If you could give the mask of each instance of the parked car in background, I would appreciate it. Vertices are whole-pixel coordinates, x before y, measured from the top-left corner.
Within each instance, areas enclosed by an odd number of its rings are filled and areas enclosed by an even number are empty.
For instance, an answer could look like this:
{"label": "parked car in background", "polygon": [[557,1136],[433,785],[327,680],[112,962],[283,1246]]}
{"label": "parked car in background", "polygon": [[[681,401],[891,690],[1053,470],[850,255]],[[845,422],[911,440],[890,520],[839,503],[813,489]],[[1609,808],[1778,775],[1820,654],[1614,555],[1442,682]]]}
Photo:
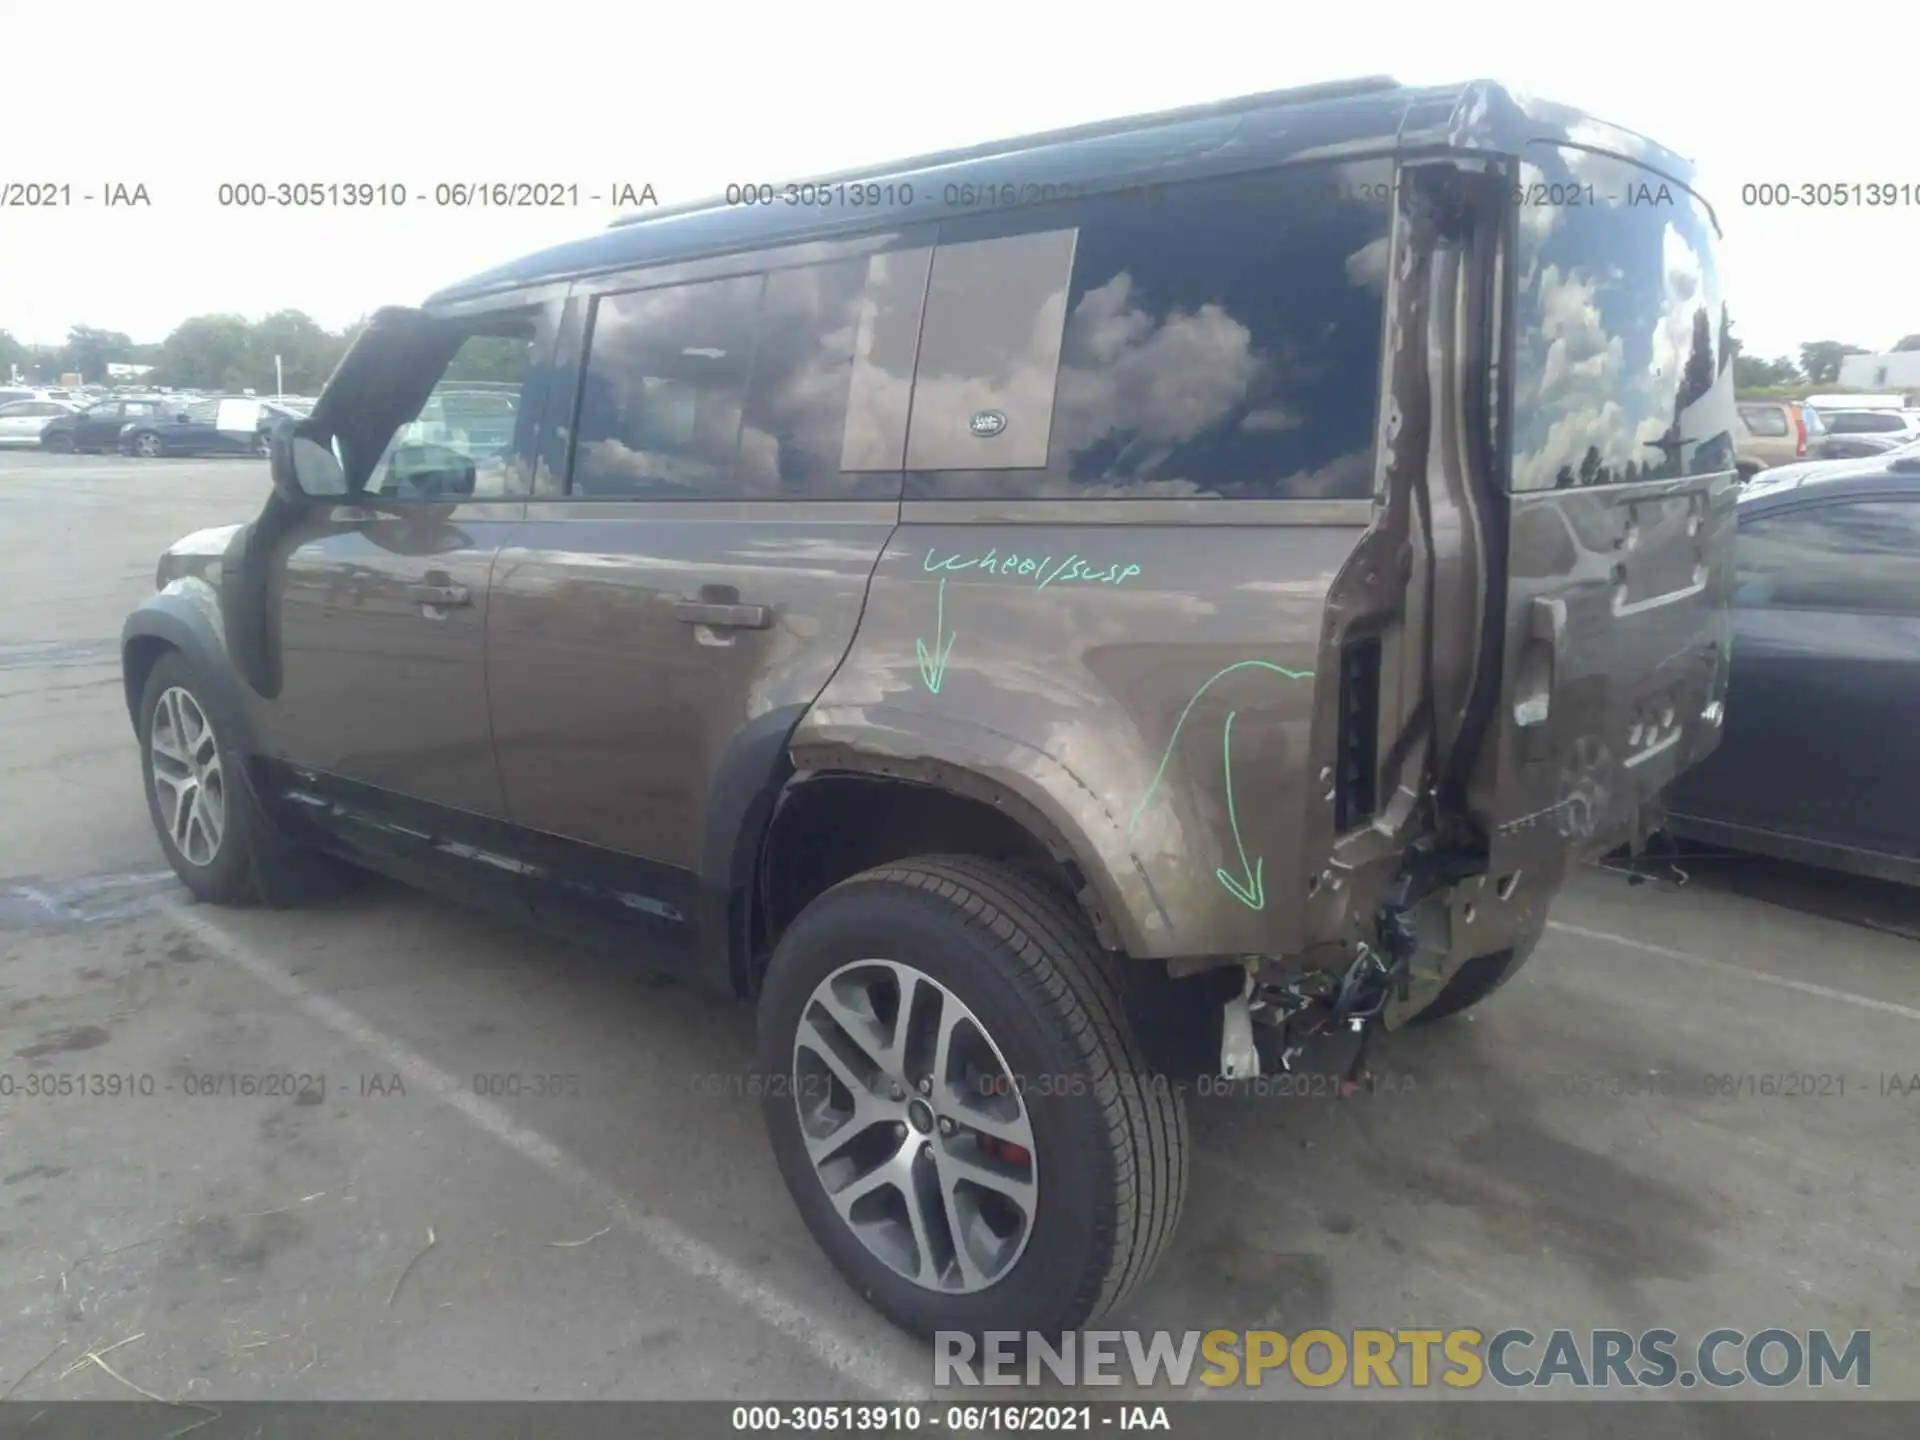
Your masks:
{"label": "parked car in background", "polygon": [[149,458],[171,455],[265,455],[267,447],[265,408],[259,401],[242,397],[213,397],[192,400],[175,416],[158,415],[144,417],[125,423],[116,441],[120,453]]}
{"label": "parked car in background", "polygon": [[1704,763],[1683,774],[1667,792],[1668,828],[1674,834],[1821,866],[1920,884],[1920,753],[1911,742],[1920,713],[1920,445],[1899,454],[1854,464],[1802,467],[1803,474],[1762,476],[1743,492],[1737,510],[1732,660],[1722,744]]}
{"label": "parked car in background", "polygon": [[1835,461],[1853,459],[1871,458],[1904,449],[1916,443],[1903,432],[1826,435],[1809,446],[1807,459],[1815,461]]}
{"label": "parked car in background", "polygon": [[1831,409],[1820,412],[1829,435],[1886,435],[1920,440],[1920,417],[1901,409],[1886,408],[1882,409]]}
{"label": "parked car in background", "polygon": [[1833,410],[1878,409],[1899,409],[1913,408],[1902,393],[1830,393],[1807,396],[1804,403],[1824,413]]}
{"label": "parked car in background", "polygon": [[1796,402],[1788,400],[1751,400],[1739,402],[1737,408],[1739,425],[1736,436],[1737,463],[1742,479],[1749,478],[1758,471],[1804,458],[1808,454],[1809,444],[1826,433],[1818,413]]}
{"label": "parked car in background", "polygon": [[158,396],[106,399],[72,414],[54,418],[40,434],[41,448],[63,453],[109,451],[117,447],[122,429],[132,421],[177,417],[183,407],[180,400]]}
{"label": "parked car in background", "polygon": [[0,446],[38,445],[44,428],[55,418],[75,414],[75,407],[62,401],[50,399],[25,399],[0,404]]}
{"label": "parked car in background", "polygon": [[[1862,461],[1888,460],[1909,456],[1920,456],[1920,442],[1908,442],[1886,451],[1849,459],[1812,459],[1787,466],[1773,467],[1750,481],[1743,491],[1743,498],[1771,493],[1819,478],[1858,473],[1863,468]],[[1849,437],[1876,444],[1884,437]]]}

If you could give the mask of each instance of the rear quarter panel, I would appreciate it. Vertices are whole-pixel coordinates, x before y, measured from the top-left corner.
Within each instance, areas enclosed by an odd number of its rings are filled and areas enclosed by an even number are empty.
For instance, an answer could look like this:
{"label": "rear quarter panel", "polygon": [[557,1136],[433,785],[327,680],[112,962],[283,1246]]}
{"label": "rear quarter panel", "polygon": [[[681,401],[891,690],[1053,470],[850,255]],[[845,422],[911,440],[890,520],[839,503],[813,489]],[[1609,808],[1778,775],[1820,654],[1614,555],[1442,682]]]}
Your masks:
{"label": "rear quarter panel", "polygon": [[957,772],[1034,808],[1074,856],[1121,945],[1133,955],[1163,957],[1282,952],[1296,944],[1306,811],[1324,787],[1314,786],[1316,665],[1326,595],[1364,524],[902,524],[878,563],[865,616],[846,661],[792,739],[796,763],[824,767],[850,763],[941,783]]}

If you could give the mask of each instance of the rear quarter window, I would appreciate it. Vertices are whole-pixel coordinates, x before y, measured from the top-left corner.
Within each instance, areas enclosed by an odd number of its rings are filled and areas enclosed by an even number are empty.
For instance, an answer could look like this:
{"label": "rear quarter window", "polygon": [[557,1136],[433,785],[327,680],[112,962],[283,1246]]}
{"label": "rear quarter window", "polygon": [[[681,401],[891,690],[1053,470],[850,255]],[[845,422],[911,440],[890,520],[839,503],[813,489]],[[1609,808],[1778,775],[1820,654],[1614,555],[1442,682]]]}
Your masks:
{"label": "rear quarter window", "polygon": [[1716,256],[1718,237],[1711,215],[1688,189],[1632,162],[1571,147],[1531,146],[1518,170],[1513,485],[1518,490],[1569,488],[1731,471],[1738,419],[1734,401],[1732,323],[1722,291]]}
{"label": "rear quarter window", "polygon": [[935,257],[913,399],[905,494],[919,499],[1361,498],[1371,496],[1392,184],[1390,161],[1299,166],[1033,207],[947,225]]}
{"label": "rear quarter window", "polygon": [[1786,416],[1781,410],[1770,407],[1754,407],[1742,406],[1739,410],[1740,417],[1752,434],[1763,437],[1783,437],[1790,434]]}

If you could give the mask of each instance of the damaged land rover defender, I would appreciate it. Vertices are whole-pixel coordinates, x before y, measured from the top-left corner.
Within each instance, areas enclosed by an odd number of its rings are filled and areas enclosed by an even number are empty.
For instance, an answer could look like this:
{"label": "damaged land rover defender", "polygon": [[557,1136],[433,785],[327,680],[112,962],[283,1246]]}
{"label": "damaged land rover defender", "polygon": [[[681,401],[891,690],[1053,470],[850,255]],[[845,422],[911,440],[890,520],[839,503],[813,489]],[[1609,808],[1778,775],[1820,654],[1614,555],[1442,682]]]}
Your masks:
{"label": "damaged land rover defender", "polygon": [[[811,1233],[858,1290],[910,1331],[1076,1327],[1133,1293],[1175,1232],[1190,1155],[1182,1095],[1154,1048],[1160,1021],[1191,1014],[1210,1067],[1237,1078],[1288,1065],[1310,1032],[1362,1053],[1373,1034],[1482,1001],[1526,961],[1570,866],[1653,829],[1662,787],[1718,743],[1729,656],[1726,610],[1736,475],[1732,340],[1716,267],[1717,225],[1682,160],[1634,135],[1487,83],[1422,90],[1366,79],[1080,128],[643,214],[374,319],[305,420],[283,424],[271,446],[272,493],[254,521],[181,540],[124,632],[124,679],[156,826],[184,883],[214,902],[287,903],[348,860],[625,953],[757,1003],[767,1123],[778,1164]],[[451,394],[489,396],[490,432],[436,421]]]}

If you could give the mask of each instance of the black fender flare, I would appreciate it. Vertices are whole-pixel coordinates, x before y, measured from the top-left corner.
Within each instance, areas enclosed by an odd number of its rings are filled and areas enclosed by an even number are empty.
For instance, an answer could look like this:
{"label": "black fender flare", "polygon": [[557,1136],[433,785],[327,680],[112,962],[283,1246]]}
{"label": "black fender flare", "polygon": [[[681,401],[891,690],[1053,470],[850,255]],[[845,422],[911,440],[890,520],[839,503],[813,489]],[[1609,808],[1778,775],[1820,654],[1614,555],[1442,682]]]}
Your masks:
{"label": "black fender flare", "polygon": [[[810,707],[803,702],[772,708],[738,729],[716,763],[706,798],[700,876],[714,906],[713,922],[722,926],[728,938],[725,975],[711,977],[745,994],[755,937],[750,932],[751,900],[759,878],[762,855],[777,802],[794,769],[788,750],[789,738]],[[722,957],[710,956],[707,963],[718,969]]]}
{"label": "black fender flare", "polygon": [[182,654],[204,684],[203,700],[215,711],[214,718],[242,754],[256,754],[256,734],[245,692],[226,645],[211,587],[189,583],[148,596],[124,622],[121,639],[122,680],[130,722],[138,734],[140,727],[139,702],[151,661],[145,658],[152,649],[165,646]]}

